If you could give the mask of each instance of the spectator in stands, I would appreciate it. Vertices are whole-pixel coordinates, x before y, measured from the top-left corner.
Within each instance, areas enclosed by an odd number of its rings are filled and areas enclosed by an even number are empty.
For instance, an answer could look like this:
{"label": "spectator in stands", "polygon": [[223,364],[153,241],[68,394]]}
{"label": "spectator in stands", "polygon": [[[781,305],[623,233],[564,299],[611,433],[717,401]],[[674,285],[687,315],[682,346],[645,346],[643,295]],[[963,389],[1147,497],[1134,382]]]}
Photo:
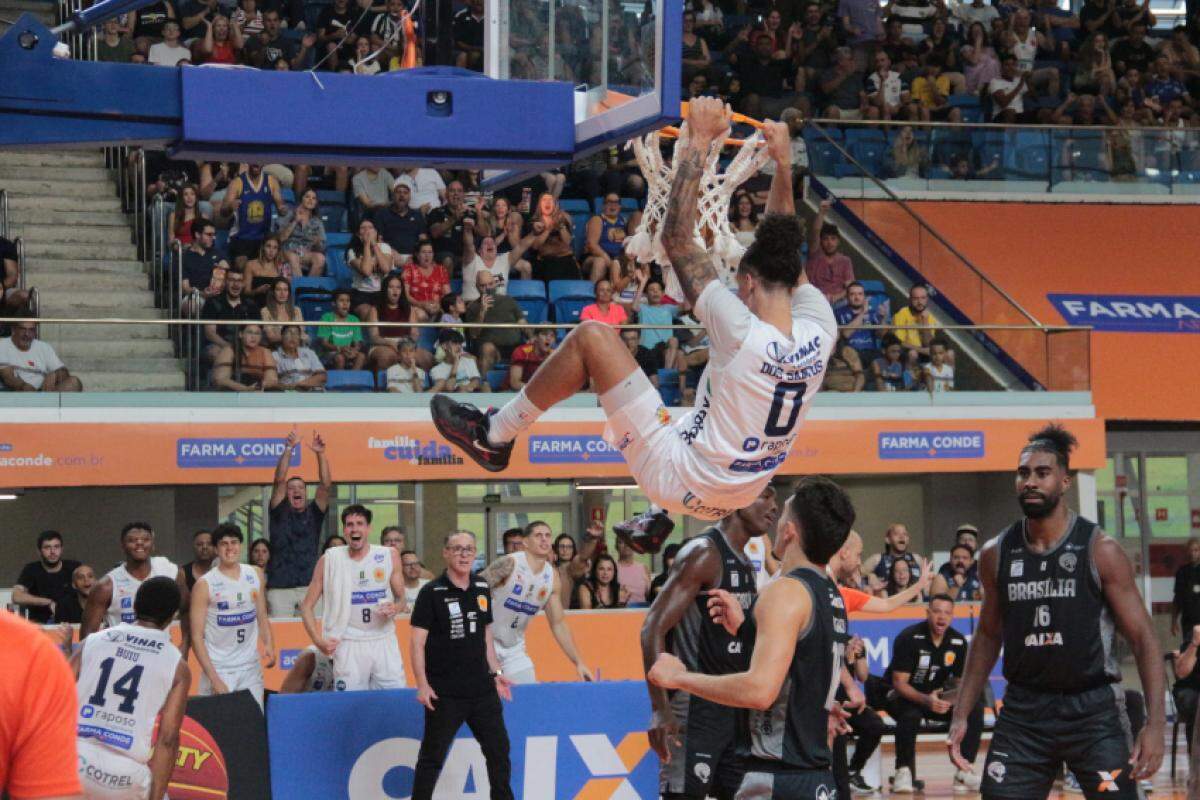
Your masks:
{"label": "spectator in stands", "polygon": [[82,622],[83,611],[87,597],[96,581],[93,567],[86,565],[80,565],[71,572],[71,590],[55,605],[54,622],[58,624],[78,624]]}
{"label": "spectator in stands", "polygon": [[[405,265],[402,273],[404,289],[410,303],[416,308],[420,309],[428,319],[435,319],[440,313],[440,299],[450,291],[450,278],[446,267],[434,260],[433,246],[427,242],[421,242],[417,252],[418,258]],[[462,241],[473,240],[474,218],[464,218],[465,233]]]}
{"label": "spectator in stands", "polygon": [[[465,321],[483,323],[490,326],[500,324],[526,324],[527,320],[519,305],[509,296],[495,293],[495,277],[489,270],[476,273],[476,286],[481,297],[467,306]],[[525,330],[515,327],[470,328],[473,348],[478,357],[480,369],[485,375],[496,362],[509,359],[513,350],[525,340]]]}
{"label": "spectator in stands", "polygon": [[211,569],[216,556],[212,531],[201,529],[193,533],[192,540],[193,560],[181,567],[189,593],[194,588],[196,581]]}
{"label": "spectator in stands", "polygon": [[21,612],[32,622],[39,624],[49,624],[55,615],[56,605],[72,593],[72,574],[81,562],[63,558],[63,537],[58,531],[46,530],[37,536],[38,560],[28,563],[23,567],[12,592],[12,601],[21,607]]}
{"label": "spectator in stands", "polygon": [[239,63],[244,42],[241,30],[225,15],[218,13],[211,20],[205,19],[203,36],[192,43],[192,62],[198,64],[214,64],[231,65]]}
{"label": "spectator in stands", "polygon": [[820,72],[830,67],[834,61],[834,52],[838,44],[834,19],[824,14],[820,5],[814,2],[808,2],[804,8],[799,35],[792,35],[790,53],[793,63],[801,66],[805,71],[805,86],[812,85]]}
{"label": "spectator in stands", "polygon": [[[864,74],[856,68],[853,54],[849,47],[839,47],[835,52],[835,64],[821,74],[818,85],[825,104],[824,116],[831,119],[856,120],[863,119],[866,102],[866,94],[862,90],[865,78]],[[840,0],[843,4],[849,0]],[[860,0],[853,0],[856,4]]]}
{"label": "spectator in stands", "polygon": [[311,391],[323,389],[327,380],[326,370],[316,353],[311,349],[303,345],[302,327],[289,325],[282,328],[280,346],[271,353],[275,362],[279,388],[286,390]]}
{"label": "spectator in stands", "polygon": [[326,229],[319,210],[319,199],[315,189],[308,188],[300,195],[300,201],[294,210],[275,221],[275,230],[282,243],[284,256],[289,266],[292,279],[301,276],[320,277],[324,274],[326,263],[325,249],[326,245]]}
{"label": "spectator in stands", "polygon": [[908,84],[903,80],[899,72],[892,70],[892,63],[885,49],[878,49],[873,58],[874,69],[867,77],[864,85],[867,98],[866,115],[868,119],[878,119],[889,120],[897,118],[914,119],[919,116],[913,103]]}
{"label": "spectator in stands", "polygon": [[950,96],[953,90],[950,77],[944,71],[944,63],[941,55],[929,54],[923,68],[923,74],[913,80],[911,90],[912,97],[919,107],[921,120],[926,121],[934,120],[939,121],[962,122],[961,109],[950,105]]}
{"label": "spectator in stands", "polygon": [[954,4],[950,9],[952,15],[968,26],[978,23],[986,27],[990,26],[992,21],[1000,17],[999,9],[991,3],[984,0],[972,0],[968,3],[962,2]]}
{"label": "spectator in stands", "polygon": [[1148,71],[1155,59],[1154,48],[1146,41],[1147,25],[1140,20],[1131,24],[1128,29],[1128,36],[1113,44],[1111,52],[1117,74],[1122,75],[1131,69],[1135,69],[1144,74]]}
{"label": "spectator in stands", "polygon": [[265,572],[270,561],[271,555],[271,546],[267,539],[259,538],[253,541],[249,549],[248,559],[248,563],[261,569]]}
{"label": "spectator in stands", "polygon": [[[400,345],[406,341],[413,342],[417,341],[418,329],[402,323],[422,322],[428,319],[423,311],[410,305],[405,293],[403,280],[399,274],[393,272],[384,281],[384,289],[378,304],[369,308],[366,318],[366,322],[388,324],[374,324],[366,330],[370,348],[368,355],[369,369],[376,372],[386,370],[398,361],[400,356]],[[431,354],[418,347],[414,355],[419,365],[428,366],[433,362]]]}
{"label": "spectator in stands", "polygon": [[613,301],[613,286],[611,281],[606,278],[602,278],[594,283],[595,301],[584,307],[580,313],[580,320],[594,320],[615,326],[625,324],[628,320],[628,314],[623,306]]}
{"label": "spectator in stands", "polygon": [[914,387],[912,378],[903,359],[903,349],[899,340],[893,333],[886,333],[882,339],[882,354],[872,362],[872,371],[874,379],[874,390],[890,392],[899,391],[911,391]]}
{"label": "spectator in stands", "polygon": [[[317,338],[317,351],[327,368],[342,370],[346,369],[359,370],[364,368],[366,361],[366,354],[363,350],[363,335],[360,326],[323,326],[318,329]],[[349,290],[339,289],[334,294],[333,309],[322,315],[321,322],[359,322],[360,318],[350,312],[351,294]]]}
{"label": "spectator in stands", "polygon": [[421,211],[411,207],[412,193],[411,184],[404,181],[405,175],[401,175],[394,182],[391,192],[392,201],[390,205],[375,209],[373,219],[380,236],[392,249],[396,254],[397,263],[406,264],[417,251],[417,246],[425,230],[425,218]]}
{"label": "spectator in stands", "polygon": [[941,568],[933,579],[930,590],[933,595],[943,594],[947,595],[957,602],[982,600],[982,588],[978,575],[978,571],[974,551],[965,544],[955,544],[951,550],[950,561]]}
{"label": "spectator in stands", "polygon": [[1108,47],[1108,40],[1105,33],[1097,31],[1079,49],[1073,84],[1076,91],[1109,95],[1115,92],[1117,79]]}
{"label": "spectator in stands", "polygon": [[236,392],[271,391],[278,388],[278,377],[274,359],[270,351],[262,345],[262,326],[257,324],[241,326],[237,346],[226,346],[216,356],[209,381],[215,388]]}
{"label": "spectator in stands", "polygon": [[[1172,661],[1176,681],[1171,689],[1176,706],[1177,719],[1193,722],[1197,716],[1197,708],[1200,703],[1200,660],[1197,655],[1200,651],[1200,624],[1190,628],[1190,635],[1175,652]],[[1188,754],[1192,753],[1195,722],[1184,724]]]}
{"label": "spectator in stands", "polygon": [[265,8],[263,12],[263,30],[258,35],[250,37],[246,40],[244,50],[248,62],[253,66],[263,69],[277,69],[280,61],[286,62],[288,69],[295,70],[304,69],[308,63],[310,54],[316,43],[316,34],[305,33],[298,43],[282,34],[279,11],[273,8]]}
{"label": "spectator in stands", "polygon": [[[968,546],[974,552],[978,552],[978,529],[975,525],[968,523],[964,523],[959,525],[956,531],[956,539],[955,543]],[[943,564],[943,569],[947,566]],[[948,572],[942,573],[948,575]]]}
{"label": "spectator in stands", "polygon": [[525,544],[523,534],[523,528],[517,527],[505,530],[502,536],[502,544],[503,554],[507,555],[516,552],[525,550]]}
{"label": "spectator in stands", "polygon": [[929,347],[930,355],[930,362],[920,366],[923,385],[927,391],[933,393],[950,391],[954,389],[955,372],[953,367],[948,361],[950,349],[945,339],[937,335],[930,343]]}
{"label": "spectator in stands", "polygon": [[547,192],[540,195],[531,223],[534,238],[530,245],[531,249],[536,256],[532,273],[535,279],[546,281],[559,280],[577,280],[581,277],[578,263],[575,259],[573,241],[573,224],[570,216],[560,209],[557,201],[551,193]]}
{"label": "spectator in stands", "polygon": [[148,63],[159,66],[176,67],[181,60],[188,60],[191,56],[191,51],[180,44],[180,24],[172,19],[164,23],[162,31],[163,41],[153,44],[149,49]]}
{"label": "spectator in stands", "polygon": [[[261,310],[261,317],[264,322],[271,322],[289,324],[298,331],[303,331],[298,325],[304,322],[302,312],[293,302],[290,282],[284,277],[273,280],[265,303]],[[282,332],[279,325],[264,325],[265,346],[275,350],[282,342]],[[301,341],[297,344],[307,344],[307,336],[301,332]]]}
{"label": "spectator in stands", "polygon": [[[509,275],[514,271],[520,279],[528,280],[531,276],[532,268],[529,262],[521,258],[533,241],[533,235],[517,239],[507,252],[499,253],[497,239],[494,235],[483,236],[476,251],[475,236],[465,235],[463,239],[463,299],[469,301],[477,300],[479,296],[475,278],[480,271],[490,271],[495,279],[495,291],[499,294],[507,294],[507,283]],[[511,224],[519,229],[520,223],[519,215],[509,214]]]}
{"label": "spectator in stands", "polygon": [[804,270],[810,282],[822,292],[831,303],[835,303],[845,298],[848,285],[855,280],[853,266],[849,258],[844,254],[839,252],[840,244],[840,236],[837,227],[825,222],[827,212],[832,206],[832,200],[826,199],[821,201],[814,221],[811,228],[808,259]]}
{"label": "spectator in stands", "polygon": [[[940,323],[928,308],[929,296],[928,288],[921,284],[914,284],[909,290],[907,306],[896,312],[892,319],[893,328],[891,332],[901,344],[905,363],[912,365],[928,362],[930,356],[929,349],[930,344],[938,332],[934,327]],[[954,365],[952,351],[948,354],[948,363]],[[925,329],[916,328],[923,325]]]}
{"label": "spectator in stands", "polygon": [[379,238],[378,231],[371,219],[363,219],[359,224],[357,234],[352,238],[347,250],[347,262],[353,272],[352,285],[353,292],[351,296],[352,307],[359,318],[366,318],[370,308],[379,302],[382,290],[381,279],[390,273],[394,267],[394,253],[390,246]]}
{"label": "spectator in stands", "polygon": [[321,50],[329,69],[336,70],[351,61],[358,36],[369,34],[369,20],[365,20],[358,10],[351,10],[349,0],[334,0],[331,4],[323,7],[316,20],[317,45]]}
{"label": "spectator in stands", "polygon": [[687,86],[696,75],[705,75],[712,64],[712,59],[706,41],[696,32],[696,14],[689,10],[685,10],[683,17],[682,47],[681,62],[682,85]]}
{"label": "spectator in stands", "polygon": [[408,607],[412,608],[418,592],[430,579],[422,576],[423,566],[414,550],[402,550],[401,555],[401,568],[404,574],[405,588],[405,594]]}
{"label": "spectator in stands", "polygon": [[220,8],[217,0],[182,0],[178,5],[178,13],[182,34],[182,38],[190,42],[203,37],[205,30],[205,23],[210,20],[211,16],[219,12]]}
{"label": "spectator in stands", "polygon": [[464,185],[459,181],[451,181],[446,187],[446,204],[430,211],[425,215],[429,226],[428,234],[433,243],[436,261],[443,264],[451,263],[462,253],[464,232],[470,219],[474,235],[490,234],[490,229],[483,223],[477,211],[466,204]]}
{"label": "spectator in stands", "polygon": [[[885,674],[885,681],[892,685],[894,691],[887,710],[896,722],[896,771],[892,786],[893,793],[912,793],[914,789],[916,741],[922,720],[949,722],[954,699],[943,699],[943,693],[950,695],[961,678],[967,653],[967,638],[951,626],[954,603],[947,595],[936,595],[928,604],[926,620],[903,630],[894,642],[894,654]],[[975,761],[983,727],[983,704],[981,695],[971,712],[966,736],[962,743],[962,754],[969,763]],[[980,777],[968,771],[958,770],[955,775],[955,792],[974,792],[979,790]]]}
{"label": "spectator in stands", "polygon": [[28,392],[80,392],[83,388],[80,379],[72,375],[57,355],[52,346],[36,338],[37,324],[31,320],[13,323],[9,337],[0,341],[0,380],[10,390]]}
{"label": "spectator in stands", "polygon": [[515,348],[512,353],[510,366],[505,381],[506,390],[518,391],[525,386],[545,360],[550,356],[557,342],[556,332],[551,329],[539,329],[532,334],[530,341]]}
{"label": "spectator in stands", "polygon": [[1188,561],[1175,572],[1170,627],[1170,631],[1173,636],[1179,636],[1181,630],[1190,631],[1200,624],[1200,537],[1194,536],[1188,540],[1186,549]]}
{"label": "spectator in stands", "polygon": [[285,269],[289,271],[282,253],[282,246],[278,235],[271,233],[263,239],[257,257],[247,262],[244,272],[244,278],[248,285],[247,295],[261,306],[271,292],[271,288],[276,280],[291,277],[284,274]]}
{"label": "spectator in stands", "polygon": [[1010,53],[1006,53],[1001,59],[1001,75],[988,83],[987,91],[993,102],[993,122],[1012,124],[1029,121],[1025,113],[1024,98],[1030,91],[1028,84],[1030,74],[1018,72],[1018,59]]}
{"label": "spectator in stands", "polygon": [[20,255],[14,242],[0,235],[0,285],[0,310],[7,315],[14,315],[27,310],[29,299],[29,293],[18,288],[20,281]]}
{"label": "spectator in stands", "polygon": [[387,391],[398,393],[420,393],[425,391],[427,380],[427,373],[417,363],[416,356],[417,348],[414,342],[408,339],[400,339],[398,347],[398,358],[396,363],[386,369],[386,381]]}
{"label": "spectator in stands", "polygon": [[629,593],[621,586],[617,577],[617,563],[609,554],[601,554],[595,558],[587,579],[577,584],[571,607],[581,609],[604,609],[625,607]]}
{"label": "spectator in stands", "polygon": [[708,362],[710,344],[707,333],[695,315],[694,310],[678,318],[678,322],[683,328],[679,331],[680,353],[674,365],[679,370],[681,388],[684,392],[686,406],[691,404],[691,391],[686,385],[686,371],[693,370],[698,374]]}
{"label": "spectator in stands", "polygon": [[229,268],[228,262],[216,252],[214,245],[216,233],[215,225],[209,220],[199,218],[190,224],[192,236],[191,244],[183,250],[182,275],[182,294],[185,301],[183,307],[185,316],[199,311],[199,306],[195,304],[191,295],[194,290],[200,293],[198,302],[202,303],[223,293]]}
{"label": "spectator in stands", "polygon": [[[452,292],[443,296],[441,303],[441,314],[439,321],[448,325],[461,325],[467,307],[462,295]],[[459,332],[465,334],[465,330],[461,327],[455,327]]]}
{"label": "spectator in stands", "polygon": [[278,180],[273,176],[264,174],[261,164],[251,164],[231,181],[226,191],[221,210],[222,217],[236,215],[229,241],[229,254],[240,271],[249,259],[258,255],[262,242],[270,232],[274,210],[285,215],[288,210],[283,198]]}
{"label": "spectator in stands", "polygon": [[441,362],[431,369],[430,378],[433,384],[431,392],[475,392],[483,390],[483,382],[475,358],[464,350],[464,337],[455,330],[446,330],[439,335],[438,343],[443,355]]}
{"label": "spectator in stands", "polygon": [[324,553],[334,547],[343,547],[347,546],[347,542],[345,538],[338,534],[332,534],[325,539],[322,545],[321,552]]}
{"label": "spectator in stands", "polygon": [[440,174],[436,170],[428,168],[410,168],[396,177],[396,183],[408,185],[411,193],[410,206],[419,211],[427,218],[431,211],[446,202],[448,189]]}
{"label": "spectator in stands", "polygon": [[[382,71],[382,67],[377,58],[372,55],[372,41],[367,37],[363,36],[358,38],[355,44],[355,56],[350,62],[351,69],[355,75],[377,75]],[[386,15],[379,15],[380,18]]]}
{"label": "spectator in stands", "polygon": [[848,43],[857,47],[872,44],[881,39],[883,35],[883,27],[882,22],[883,10],[879,3],[872,0],[839,0],[837,7],[837,15],[847,36]]}
{"label": "spectator in stands", "polygon": [[599,213],[590,218],[587,224],[584,254],[585,258],[584,269],[593,282],[620,272],[619,260],[624,257],[624,242],[627,236],[632,234],[637,226],[634,218],[622,213],[620,196],[614,193],[610,193],[603,198],[603,205]]}
{"label": "spectator in stands", "polygon": [[[917,577],[913,575],[912,570],[907,562],[901,559],[892,560],[883,588],[877,591],[877,596],[885,598],[893,596],[910,588],[918,583]],[[920,600],[921,596],[913,598],[910,602],[916,602]]]}
{"label": "spectator in stands", "polygon": [[906,561],[914,577],[919,577],[921,573],[920,561],[909,551],[910,535],[906,526],[901,523],[892,523],[885,532],[885,547],[884,551],[869,558],[863,565],[863,574],[873,574],[881,581],[886,581],[891,571],[891,565],[894,560],[901,560]]}
{"label": "spectator in stands", "polygon": [[658,388],[658,370],[663,367],[661,360],[661,354],[650,350],[640,344],[641,338],[641,332],[637,329],[626,329],[621,331],[621,337],[627,348],[639,366],[654,386]]}
{"label": "spectator in stands", "polygon": [[[225,276],[224,293],[208,298],[201,310],[201,318],[207,320],[231,321],[248,320],[261,320],[261,311],[255,302],[243,296],[244,282],[244,273],[232,268]],[[206,341],[205,360],[211,363],[221,349],[231,347],[238,334],[235,326],[220,326],[216,324],[207,324],[204,329]]]}
{"label": "spectator in stands", "polygon": [[1000,65],[994,49],[990,46],[986,31],[980,23],[973,23],[969,32],[968,43],[964,45],[960,51],[963,62],[963,69],[966,93],[977,96],[988,86],[993,79],[1000,76]]}
{"label": "spectator in stands", "polygon": [[802,94],[806,78],[804,71],[793,66],[786,53],[776,48],[775,38],[769,32],[761,31],[753,35],[753,52],[737,61],[735,68],[743,92],[739,110],[749,116],[757,118],[777,118],[787,107],[796,108],[806,113],[809,105],[808,99]]}
{"label": "spectator in stands", "polygon": [[625,604],[631,607],[638,607],[647,605],[647,598],[652,580],[652,576],[649,569],[645,563],[636,559],[636,555],[634,551],[624,539],[618,538],[616,543],[618,552],[617,567],[617,578],[625,598]]}
{"label": "spectator in stands", "polygon": [[735,196],[730,208],[730,225],[738,242],[744,247],[748,247],[754,240],[759,217],[751,197],[746,191],[739,191]]}
{"label": "spectator in stands", "polygon": [[1200,50],[1188,40],[1188,31],[1186,25],[1178,25],[1173,28],[1171,37],[1161,45],[1159,52],[1160,56],[1165,56],[1177,76],[1189,85],[1189,90],[1196,93],[1193,87],[1200,76]]}
{"label": "spectator in stands", "polygon": [[1150,75],[1145,85],[1145,105],[1161,117],[1172,101],[1181,99],[1187,104],[1191,104],[1191,97],[1182,81],[1174,76],[1169,60],[1166,55],[1160,55],[1154,60]]}
{"label": "spectator in stands", "polygon": [[[387,170],[372,166],[358,171],[352,178],[352,186],[354,197],[360,206],[364,217],[373,219],[377,209],[385,208],[391,200],[391,192],[394,181],[393,177]],[[365,44],[369,53],[370,41]],[[376,72],[379,64],[375,64]]]}
{"label": "spectator in stands", "polygon": [[845,302],[837,304],[834,309],[839,328],[844,330],[848,343],[855,349],[864,365],[872,364],[880,355],[875,332],[863,329],[863,326],[879,326],[887,323],[887,301],[885,300],[873,309],[870,306],[863,283],[853,281],[847,285]]}
{"label": "spectator in stands", "polygon": [[129,37],[122,35],[118,18],[112,17],[104,21],[101,34],[96,40],[96,61],[114,63],[129,63],[134,53],[134,46]]}
{"label": "spectator in stands", "polygon": [[198,187],[191,183],[185,183],[180,190],[177,204],[168,217],[168,246],[173,245],[175,241],[179,241],[185,248],[193,243],[194,237],[194,224],[200,217]]}
{"label": "spectator in stands", "polygon": [[[315,431],[308,446],[317,459],[319,482],[313,500],[308,500],[306,481],[298,476],[288,477],[294,450],[302,441],[294,429],[288,435],[275,471],[269,507],[269,528],[270,542],[266,567],[268,608],[272,617],[297,617],[318,556],[318,545],[333,489],[333,480],[323,438]],[[255,560],[256,541],[251,547],[251,563]]]}
{"label": "spectator in stands", "polygon": [[1064,101],[1053,112],[1051,121],[1057,124],[1080,126],[1087,126],[1099,124],[1103,121],[1097,108],[1096,99],[1093,95],[1087,94],[1078,96],[1073,93],[1069,93]]}
{"label": "spectator in stands", "polygon": [[837,341],[828,361],[823,389],[839,392],[861,392],[865,385],[865,375],[861,360],[857,352],[846,340],[844,331],[840,331]]}
{"label": "spectator in stands", "polygon": [[[928,165],[928,153],[916,140],[916,136],[911,127],[903,126],[897,132],[892,146],[885,155],[884,169],[888,176],[895,178],[918,178],[923,176]],[[919,77],[918,81],[925,79]]]}
{"label": "spectator in stands", "polygon": [[455,14],[452,21],[455,66],[480,72],[483,70],[484,7],[483,0],[467,0],[466,6]]}
{"label": "spectator in stands", "polygon": [[663,549],[662,562],[662,571],[657,575],[652,580],[648,594],[648,602],[652,603],[664,586],[669,577],[670,571],[682,545],[678,543],[670,543]]}
{"label": "spectator in stands", "polygon": [[[637,308],[638,323],[645,325],[671,325],[681,313],[681,307],[675,304],[664,303],[665,293],[662,281],[657,279],[651,279],[646,282],[643,301]],[[658,354],[664,366],[674,365],[678,359],[680,343],[670,329],[645,329],[641,335],[643,345]]]}
{"label": "spectator in stands", "polygon": [[[513,210],[508,199],[502,196],[493,197],[491,208],[487,209],[489,228],[496,236],[497,246],[498,251],[502,253],[509,252],[514,244],[520,240],[523,227],[523,218],[521,213]],[[510,223],[514,220],[522,223],[515,228],[515,236],[509,238]]]}

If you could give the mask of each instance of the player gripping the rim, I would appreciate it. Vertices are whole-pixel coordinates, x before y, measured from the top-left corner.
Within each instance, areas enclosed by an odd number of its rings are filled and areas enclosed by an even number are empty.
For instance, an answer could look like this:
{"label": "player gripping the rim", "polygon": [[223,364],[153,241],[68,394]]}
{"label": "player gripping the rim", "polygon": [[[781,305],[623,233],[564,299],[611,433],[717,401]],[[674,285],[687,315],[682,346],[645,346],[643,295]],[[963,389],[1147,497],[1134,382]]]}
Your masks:
{"label": "player gripping the rim", "polygon": [[711,340],[710,360],[701,379],[694,408],[673,424],[657,392],[611,326],[590,320],[578,324],[525,386],[504,408],[486,412],[439,394],[431,400],[432,419],[442,435],[488,471],[499,472],[508,465],[515,438],[551,407],[593,380],[607,417],[604,439],[623,454],[635,479],[653,505],[645,515],[615,527],[640,552],[656,550],[674,526],[666,512],[686,513],[704,520],[719,520],[752,503],[787,456],[812,395],[819,389],[838,331],[829,302],[805,278],[800,252],[805,232],[795,213],[791,174],[790,132],[787,125],[771,121],[763,125],[768,151],[776,166],[765,215],[736,272],[737,294],[722,285],[715,260],[695,234],[698,200],[706,164],[713,148],[723,145],[733,117],[728,106],[715,98],[698,98],[689,105],[688,136],[677,142],[676,167],[662,232],[662,242],[686,297]]}

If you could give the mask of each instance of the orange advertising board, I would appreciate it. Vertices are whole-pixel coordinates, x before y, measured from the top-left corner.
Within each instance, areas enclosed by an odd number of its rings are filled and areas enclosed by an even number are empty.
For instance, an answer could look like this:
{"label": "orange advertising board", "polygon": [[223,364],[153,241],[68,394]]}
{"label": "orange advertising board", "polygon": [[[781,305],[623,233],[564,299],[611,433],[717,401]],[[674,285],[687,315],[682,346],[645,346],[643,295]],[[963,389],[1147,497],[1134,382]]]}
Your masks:
{"label": "orange advertising board", "polygon": [[[286,422],[243,423],[205,422],[177,423],[11,423],[0,428],[0,487],[106,486],[269,483],[287,435],[295,426]],[[807,420],[780,471],[783,475],[1009,471],[1028,435],[1043,421],[1031,419],[954,419],[932,420]],[[339,482],[482,480],[491,475],[460,455],[439,436],[427,418],[416,420],[300,423],[303,435],[317,428],[325,440]],[[603,442],[603,423],[599,409],[586,421],[540,421],[519,441],[506,476],[512,479],[622,478],[630,475],[620,452]],[[1073,460],[1082,470],[1102,467],[1105,457],[1104,422],[1094,419],[1069,419],[1064,422],[1080,440],[1080,450]],[[300,446],[290,460],[296,475],[316,479],[316,464],[312,451]]]}

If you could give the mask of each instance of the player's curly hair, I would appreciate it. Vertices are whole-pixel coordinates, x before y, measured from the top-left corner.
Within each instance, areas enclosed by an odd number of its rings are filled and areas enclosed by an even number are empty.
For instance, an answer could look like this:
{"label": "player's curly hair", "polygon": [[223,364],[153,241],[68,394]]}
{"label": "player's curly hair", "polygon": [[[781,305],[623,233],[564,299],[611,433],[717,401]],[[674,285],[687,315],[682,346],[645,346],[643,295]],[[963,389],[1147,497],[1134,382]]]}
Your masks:
{"label": "player's curly hair", "polygon": [[175,579],[164,576],[157,576],[147,579],[137,590],[134,600],[134,611],[137,619],[148,621],[159,627],[165,626],[175,615],[181,604],[181,593]]}
{"label": "player's curly hair", "polygon": [[806,476],[797,483],[793,494],[791,507],[800,525],[803,550],[808,559],[818,565],[827,564],[832,556],[842,547],[856,518],[856,513],[848,495],[837,483],[823,476]]}
{"label": "player's curly hair", "polygon": [[797,216],[790,214],[768,213],[761,219],[756,228],[754,241],[746,251],[739,265],[739,270],[746,270],[768,284],[790,289],[795,286],[803,269],[801,257],[801,248],[804,243],[804,224]]}
{"label": "player's curly hair", "polygon": [[1070,454],[1078,445],[1078,439],[1060,424],[1052,423],[1030,435],[1024,452],[1048,452],[1055,456],[1058,464],[1065,470],[1070,470]]}

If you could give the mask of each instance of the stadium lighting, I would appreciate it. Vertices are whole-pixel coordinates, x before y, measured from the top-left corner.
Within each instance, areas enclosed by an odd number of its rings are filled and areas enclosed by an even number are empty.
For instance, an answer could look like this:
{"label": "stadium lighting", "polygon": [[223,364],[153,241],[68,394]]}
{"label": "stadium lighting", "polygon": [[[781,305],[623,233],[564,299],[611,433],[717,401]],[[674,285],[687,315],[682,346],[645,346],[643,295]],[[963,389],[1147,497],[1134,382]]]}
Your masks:
{"label": "stadium lighting", "polygon": [[628,491],[633,490],[640,491],[640,487],[636,484],[576,484],[575,488],[579,491]]}
{"label": "stadium lighting", "polygon": [[12,501],[18,499],[20,495],[18,493],[11,491],[0,491],[0,501]]}

